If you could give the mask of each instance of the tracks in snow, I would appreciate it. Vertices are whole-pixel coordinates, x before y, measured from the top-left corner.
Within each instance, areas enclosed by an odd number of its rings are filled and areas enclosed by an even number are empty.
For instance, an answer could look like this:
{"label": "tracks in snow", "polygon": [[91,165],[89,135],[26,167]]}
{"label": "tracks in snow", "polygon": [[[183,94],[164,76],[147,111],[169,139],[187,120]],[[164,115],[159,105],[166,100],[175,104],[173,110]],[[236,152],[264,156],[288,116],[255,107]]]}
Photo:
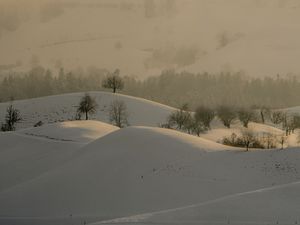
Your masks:
{"label": "tracks in snow", "polygon": [[[291,183],[273,186],[259,189],[234,194],[221,197],[216,199],[203,202],[199,203],[176,208],[163,210],[159,211],[140,214],[127,217],[118,218],[110,220],[91,223],[90,225],[112,224],[120,224],[125,223],[123,224],[132,223],[140,223],[142,224],[146,222],[143,222],[143,221],[153,216],[168,213],[199,207],[200,207],[220,202],[225,200],[232,199],[238,197],[243,196],[270,191],[284,188],[300,184],[300,180],[295,182],[291,182]],[[168,223],[166,224],[170,224],[172,223]]]}

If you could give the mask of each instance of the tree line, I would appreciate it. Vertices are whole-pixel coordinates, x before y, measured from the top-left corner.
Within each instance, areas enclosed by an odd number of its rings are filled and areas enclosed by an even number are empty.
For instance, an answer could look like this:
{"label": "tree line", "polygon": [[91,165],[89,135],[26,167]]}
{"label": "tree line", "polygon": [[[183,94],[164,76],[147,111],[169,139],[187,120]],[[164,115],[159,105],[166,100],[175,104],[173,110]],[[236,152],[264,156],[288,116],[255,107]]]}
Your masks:
{"label": "tree line", "polygon": [[108,88],[112,89],[114,93],[118,90],[123,89],[124,85],[123,79],[120,78],[118,69],[112,72],[102,69],[91,68],[87,71],[79,70],[67,72],[66,73],[62,67],[55,75],[52,71],[39,66],[30,70],[28,73],[11,74],[4,77],[0,83],[0,102],[11,101],[9,100],[26,99],[65,93],[95,91],[104,90]]}
{"label": "tree line", "polygon": [[[171,113],[165,123],[160,125],[161,127],[165,128],[174,129],[199,136],[203,133],[211,129],[211,124],[216,117],[223,125],[229,129],[234,122],[239,121],[243,127],[240,136],[234,133],[229,137],[223,137],[223,144],[238,147],[246,147],[247,151],[250,147],[255,148],[275,148],[278,141],[280,143],[282,148],[288,136],[292,134],[295,130],[300,128],[300,115],[288,113],[286,111],[278,110],[272,110],[266,107],[259,108],[261,109],[240,107],[240,108],[223,105],[215,108],[211,108],[204,106],[200,106],[196,108],[195,112],[190,112],[187,104],[183,104],[179,109]],[[279,136],[268,132],[263,132],[262,138],[252,130],[248,128],[249,122],[263,123],[267,123],[279,128],[284,131]]]}
{"label": "tree line", "polygon": [[[116,86],[111,91],[122,90],[122,93],[155,101],[172,106],[177,107],[182,104],[188,102],[191,109],[195,110],[199,104],[210,107],[216,107],[221,105],[225,105],[237,107],[253,107],[260,108],[264,107],[273,108],[279,108],[299,105],[300,101],[300,80],[294,76],[278,76],[274,78],[269,77],[261,78],[250,78],[241,73],[219,73],[219,74],[179,72],[172,70],[163,71],[160,75],[149,77],[143,80],[121,74],[119,70],[111,71],[104,69],[90,68],[86,70],[77,70],[65,72],[64,69],[54,72],[41,67],[36,67],[25,73],[6,75],[0,82],[0,102],[8,101],[11,99],[24,99],[64,93],[77,92],[97,91],[104,90],[108,87]],[[114,76],[118,79],[106,80],[107,76]]]}
{"label": "tree line", "polygon": [[300,101],[300,80],[295,76],[282,76],[258,78],[254,78],[248,77],[242,73],[221,73],[217,74],[201,73],[196,74],[187,72],[177,72],[173,70],[167,70],[162,72],[159,76],[150,77],[142,81],[133,80],[126,91],[138,96],[176,107],[187,102],[193,111],[200,105],[211,107],[216,107],[222,105],[226,105],[236,107],[250,107],[254,106],[259,107],[280,108],[299,105]]}

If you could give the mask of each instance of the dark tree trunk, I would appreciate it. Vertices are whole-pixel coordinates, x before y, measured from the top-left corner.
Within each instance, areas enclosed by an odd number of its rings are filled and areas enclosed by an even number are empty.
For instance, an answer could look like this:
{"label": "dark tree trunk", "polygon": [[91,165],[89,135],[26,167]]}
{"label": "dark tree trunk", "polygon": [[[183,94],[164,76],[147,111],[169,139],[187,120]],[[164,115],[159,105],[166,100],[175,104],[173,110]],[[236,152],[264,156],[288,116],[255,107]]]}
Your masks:
{"label": "dark tree trunk", "polygon": [[262,123],[265,123],[264,112],[262,110],[260,113],[261,115]]}
{"label": "dark tree trunk", "polygon": [[86,120],[88,120],[88,112],[86,110],[85,114],[86,116]]}

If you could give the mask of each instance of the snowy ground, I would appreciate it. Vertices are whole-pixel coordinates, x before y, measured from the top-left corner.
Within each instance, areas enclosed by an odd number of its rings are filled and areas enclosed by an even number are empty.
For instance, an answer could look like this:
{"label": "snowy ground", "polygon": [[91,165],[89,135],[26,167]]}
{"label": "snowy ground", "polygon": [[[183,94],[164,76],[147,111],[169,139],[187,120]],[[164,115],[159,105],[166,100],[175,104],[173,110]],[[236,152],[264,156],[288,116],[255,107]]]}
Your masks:
{"label": "snowy ground", "polygon": [[[49,123],[60,122],[68,120],[74,120],[76,112],[76,108],[78,105],[80,100],[84,93],[74,93],[68,94],[60,95],[16,101],[13,103],[15,108],[20,109],[23,120],[19,125],[18,129],[31,127],[36,123],[40,121],[46,124]],[[158,126],[158,124],[165,122],[167,117],[174,108],[154,102],[139,98],[118,94],[114,94],[106,92],[89,92],[91,96],[95,98],[98,105],[97,112],[95,115],[91,115],[91,119],[107,122],[109,121],[108,114],[108,109],[111,102],[115,100],[120,100],[125,102],[129,116],[128,118],[130,125],[147,126]],[[7,107],[8,103],[0,103],[0,121],[4,119],[6,107]]]}
{"label": "snowy ground", "polygon": [[[290,147],[283,150],[254,150],[247,152],[243,149],[227,147],[216,142],[224,135],[239,130],[236,123],[231,130],[222,127],[219,123],[215,123],[212,130],[200,138],[175,131],[153,127],[158,123],[163,121],[172,108],[140,99],[117,95],[118,98],[126,99],[129,109],[137,113],[137,118],[132,117],[131,124],[138,125],[120,129],[102,122],[92,121],[81,121],[57,123],[0,134],[0,224],[11,225],[27,225],[94,224],[207,224],[300,224],[300,217],[300,156],[299,149]],[[15,102],[26,115],[28,125],[34,123],[30,114],[34,108],[31,104],[41,107],[43,116],[54,109],[54,102],[63,105],[59,99],[76,103],[81,94],[72,94]],[[250,124],[253,129],[276,132],[281,131],[268,125]],[[101,102],[108,102],[115,94],[93,93],[102,97]],[[94,116],[101,119],[104,114],[100,113]],[[22,104],[30,107],[22,109]]]}

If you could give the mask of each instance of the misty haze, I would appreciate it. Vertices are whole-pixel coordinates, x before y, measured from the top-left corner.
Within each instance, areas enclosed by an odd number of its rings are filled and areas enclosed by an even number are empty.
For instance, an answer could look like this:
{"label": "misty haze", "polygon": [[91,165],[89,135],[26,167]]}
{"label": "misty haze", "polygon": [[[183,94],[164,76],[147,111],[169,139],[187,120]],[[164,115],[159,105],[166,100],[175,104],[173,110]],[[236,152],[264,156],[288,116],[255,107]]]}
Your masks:
{"label": "misty haze", "polygon": [[121,225],[206,224],[223,225],[300,224],[300,0],[0,0],[0,225]]}

